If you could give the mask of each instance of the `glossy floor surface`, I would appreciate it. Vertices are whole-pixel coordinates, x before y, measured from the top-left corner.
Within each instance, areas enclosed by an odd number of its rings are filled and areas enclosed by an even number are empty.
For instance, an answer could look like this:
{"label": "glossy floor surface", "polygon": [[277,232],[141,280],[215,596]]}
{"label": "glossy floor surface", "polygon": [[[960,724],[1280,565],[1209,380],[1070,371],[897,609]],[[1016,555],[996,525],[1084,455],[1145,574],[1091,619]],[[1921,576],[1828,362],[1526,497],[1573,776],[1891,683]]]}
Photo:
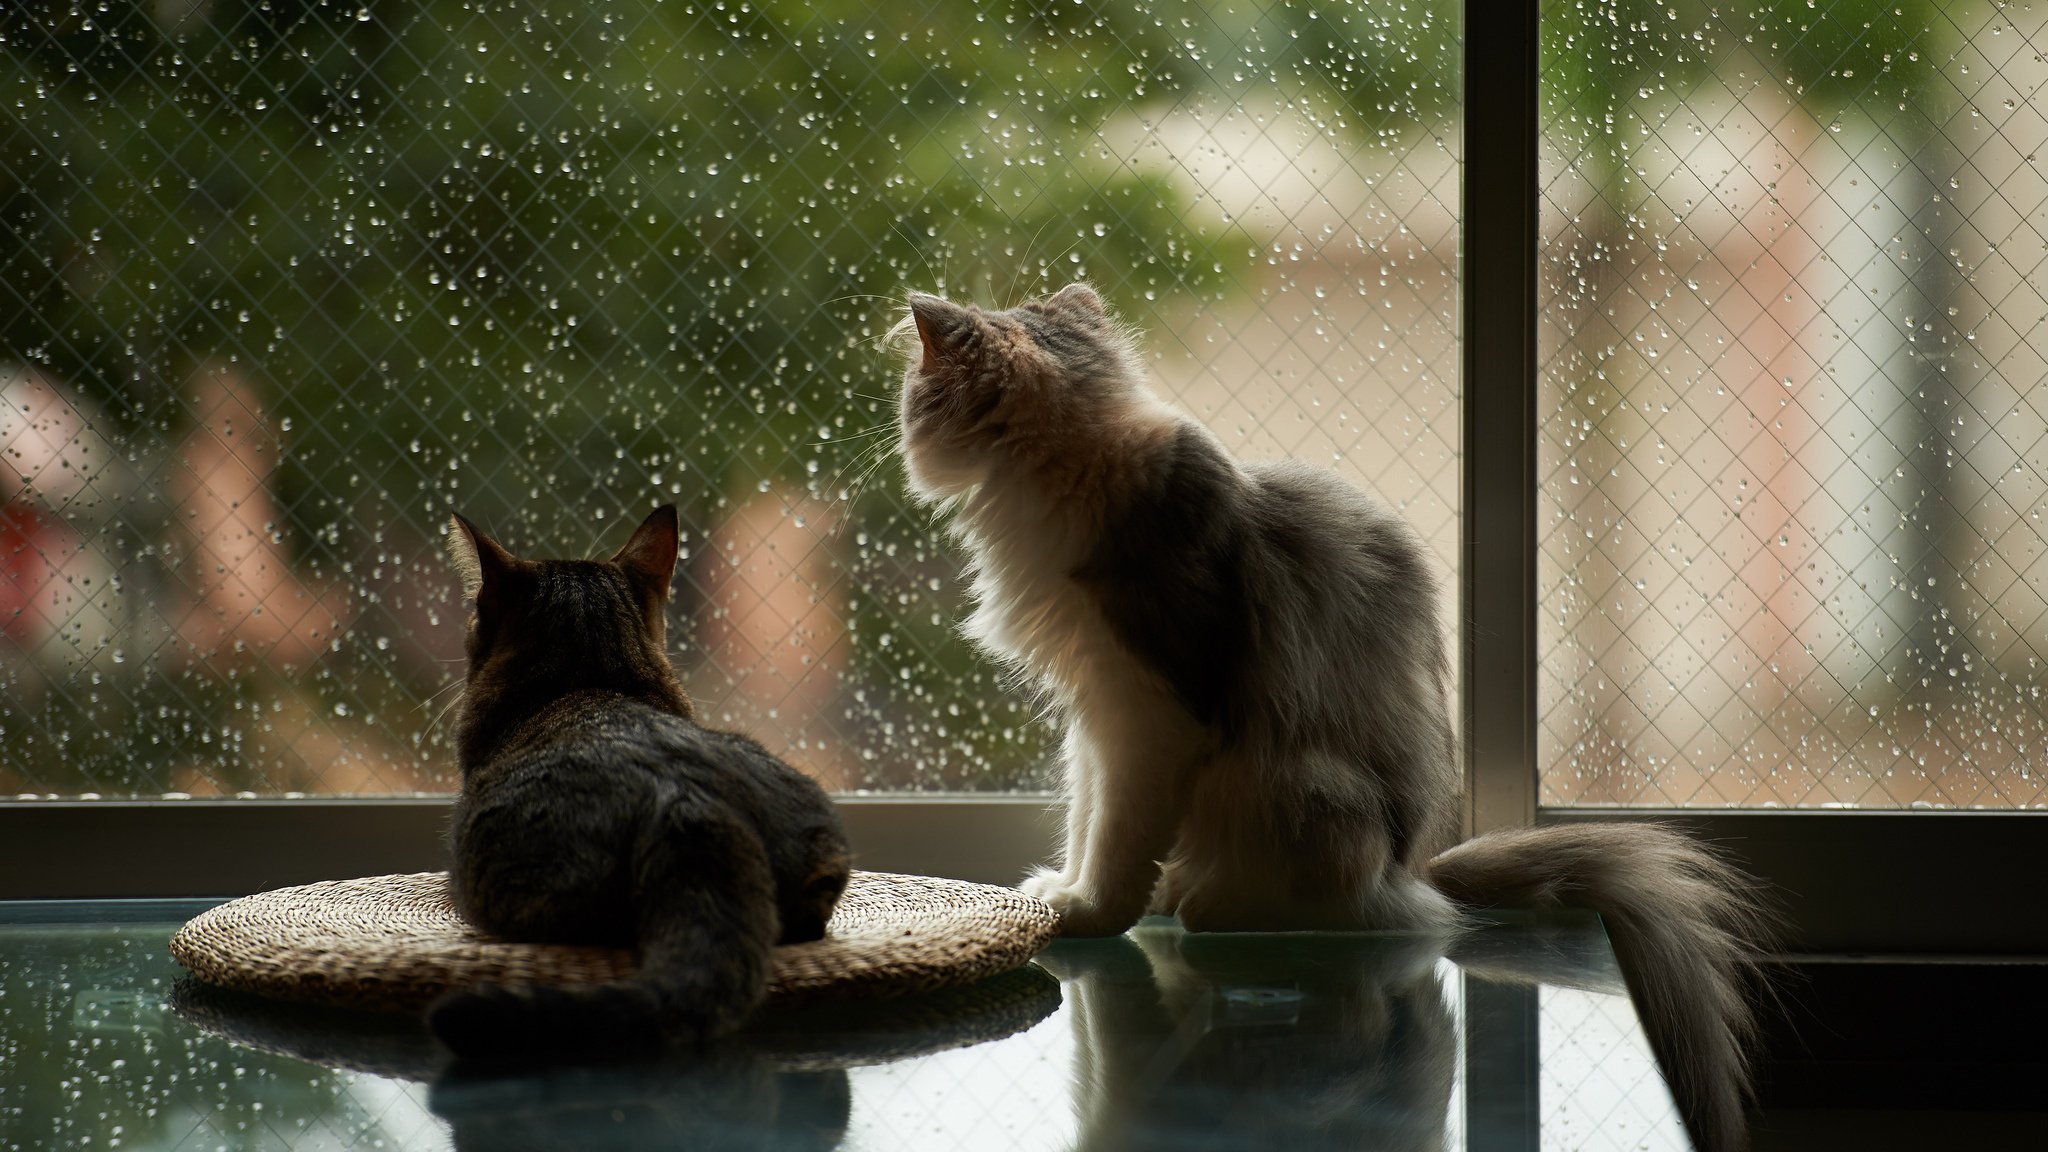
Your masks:
{"label": "glossy floor surface", "polygon": [[875,1149],[1380,1149],[1672,1150],[1689,1146],[1594,919],[1569,915],[1508,921],[1449,942],[1385,935],[1188,936],[1164,921],[1115,940],[1059,943],[1026,969],[972,988],[890,1003],[806,1009],[771,1015],[708,1054],[653,1063],[502,1073],[452,1066],[412,1019],[297,1009],[218,992],[191,982],[164,951],[172,929],[204,904],[166,901],[0,905],[0,1149]]}

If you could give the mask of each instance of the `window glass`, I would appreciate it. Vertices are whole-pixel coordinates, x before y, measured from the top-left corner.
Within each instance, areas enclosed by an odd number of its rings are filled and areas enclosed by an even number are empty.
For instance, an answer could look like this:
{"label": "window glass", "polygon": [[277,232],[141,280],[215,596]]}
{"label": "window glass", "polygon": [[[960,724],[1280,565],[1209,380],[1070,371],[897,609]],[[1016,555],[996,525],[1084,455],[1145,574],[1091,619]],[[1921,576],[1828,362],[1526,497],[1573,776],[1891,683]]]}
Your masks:
{"label": "window glass", "polygon": [[2048,738],[2048,526],[2048,404],[2043,389],[2048,286],[2043,283],[2048,9],[1996,3],[1558,3],[1544,6],[1540,280],[1541,799],[1545,804],[2024,807],[2047,801],[2039,768]]}
{"label": "window glass", "polygon": [[0,688],[0,795],[394,794],[452,787],[448,712],[460,677],[462,612],[440,535],[458,510],[528,556],[608,554],[656,501],[679,503],[687,533],[673,614],[673,655],[712,721],[748,728],[838,789],[1038,787],[1048,738],[1033,706],[959,637],[959,557],[903,494],[889,428],[897,368],[879,342],[912,287],[1000,305],[1089,278],[1144,332],[1162,387],[1249,455],[1301,455],[1335,466],[1401,507],[1437,548],[1448,590],[1456,538],[1457,19],[1423,4],[837,3],[157,0],[143,5],[11,7],[0,19],[0,300]]}

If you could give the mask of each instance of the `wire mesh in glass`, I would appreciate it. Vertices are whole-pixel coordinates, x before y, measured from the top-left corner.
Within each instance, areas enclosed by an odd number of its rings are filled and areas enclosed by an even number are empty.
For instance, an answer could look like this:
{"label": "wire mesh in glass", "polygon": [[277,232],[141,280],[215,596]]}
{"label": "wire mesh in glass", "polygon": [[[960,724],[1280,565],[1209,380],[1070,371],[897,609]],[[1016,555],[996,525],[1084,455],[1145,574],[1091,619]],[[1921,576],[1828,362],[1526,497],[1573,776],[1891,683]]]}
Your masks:
{"label": "wire mesh in glass", "polygon": [[958,557],[903,494],[889,430],[898,365],[878,342],[912,287],[1000,305],[1086,277],[1143,331],[1162,387],[1248,455],[1301,454],[1333,465],[1405,509],[1449,566],[1456,553],[1457,19],[1425,5],[813,4],[609,0],[577,4],[162,0],[133,6],[26,5],[0,14],[0,161],[0,393],[0,566],[0,795],[396,794],[453,786],[446,714],[460,678],[462,611],[440,533],[458,510],[525,555],[607,555],[655,503],[677,502],[687,530],[672,619],[673,656],[712,722],[747,728],[837,789],[1021,788],[1040,784],[1047,736],[1034,706],[958,637]]}
{"label": "wire mesh in glass", "polygon": [[1543,39],[1540,508],[1542,802],[1555,805],[2030,808],[2048,802],[2040,772],[2048,762],[2048,525],[2048,393],[2043,393],[2048,244],[2046,8],[2008,3],[1547,3]]}

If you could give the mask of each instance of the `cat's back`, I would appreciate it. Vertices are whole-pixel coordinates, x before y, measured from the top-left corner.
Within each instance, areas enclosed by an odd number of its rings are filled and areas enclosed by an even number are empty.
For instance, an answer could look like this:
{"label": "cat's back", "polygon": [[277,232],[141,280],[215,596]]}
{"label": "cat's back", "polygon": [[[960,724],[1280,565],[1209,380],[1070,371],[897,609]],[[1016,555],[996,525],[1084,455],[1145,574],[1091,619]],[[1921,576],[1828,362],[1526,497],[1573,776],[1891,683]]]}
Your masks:
{"label": "cat's back", "polygon": [[592,832],[609,828],[607,839],[631,838],[641,819],[659,800],[676,751],[665,717],[652,707],[608,693],[578,692],[564,695],[524,718],[478,763],[465,767],[463,788],[456,802],[455,831],[458,849],[483,831],[509,821],[514,825],[573,814],[576,826]]}
{"label": "cat's back", "polygon": [[467,779],[450,828],[458,855],[467,858],[542,825],[610,852],[626,853],[670,808],[680,803],[699,812],[719,812],[759,837],[779,876],[801,867],[798,859],[821,843],[843,843],[835,807],[823,787],[746,736],[704,728],[688,718],[646,703],[607,694],[571,694],[534,717],[521,740]]}
{"label": "cat's back", "polygon": [[754,739],[743,734],[704,727],[687,718],[659,714],[651,719],[653,742],[661,757],[654,769],[669,785],[707,789],[747,812],[765,833],[790,834],[837,819],[828,794],[814,779],[772,753]]}
{"label": "cat's back", "polygon": [[1254,581],[1276,591],[1283,587],[1362,595],[1405,611],[1423,611],[1431,619],[1436,612],[1437,578],[1426,544],[1404,519],[1372,495],[1332,472],[1297,460],[1254,463],[1245,468],[1250,481],[1243,505],[1249,533],[1263,546],[1256,550]]}
{"label": "cat's back", "polygon": [[610,693],[593,692],[568,694],[531,719],[517,746],[477,779],[480,785],[544,773],[551,778],[576,777],[654,791],[697,789],[752,807],[762,785],[803,776],[747,736],[707,728],[664,707]]}

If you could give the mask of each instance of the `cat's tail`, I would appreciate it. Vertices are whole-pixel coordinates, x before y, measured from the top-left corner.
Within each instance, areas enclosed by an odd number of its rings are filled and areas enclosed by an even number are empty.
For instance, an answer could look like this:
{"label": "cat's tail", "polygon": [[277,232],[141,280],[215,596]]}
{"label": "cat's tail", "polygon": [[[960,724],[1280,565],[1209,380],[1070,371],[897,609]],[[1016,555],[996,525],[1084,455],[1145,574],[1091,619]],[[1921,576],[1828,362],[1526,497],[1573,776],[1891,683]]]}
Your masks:
{"label": "cat's tail", "polygon": [[427,1019],[434,1033],[459,1057],[492,1062],[639,1055],[735,1030],[765,997],[779,924],[771,869],[760,836],[721,804],[681,799],[671,804],[635,852],[633,886],[638,916],[638,971],[629,979],[603,983],[550,985],[486,984],[451,992],[431,1005]]}
{"label": "cat's tail", "polygon": [[1668,1071],[1674,1096],[1702,1149],[1713,1152],[1745,1146],[1744,1107],[1751,1094],[1746,1049],[1755,1034],[1752,995],[1762,988],[1756,973],[1757,953],[1771,927],[1758,882],[1685,834],[1648,823],[1601,823],[1515,829],[1480,836],[1436,856],[1425,868],[1434,887],[1464,908],[1582,906],[1600,913],[1660,1064]]}

